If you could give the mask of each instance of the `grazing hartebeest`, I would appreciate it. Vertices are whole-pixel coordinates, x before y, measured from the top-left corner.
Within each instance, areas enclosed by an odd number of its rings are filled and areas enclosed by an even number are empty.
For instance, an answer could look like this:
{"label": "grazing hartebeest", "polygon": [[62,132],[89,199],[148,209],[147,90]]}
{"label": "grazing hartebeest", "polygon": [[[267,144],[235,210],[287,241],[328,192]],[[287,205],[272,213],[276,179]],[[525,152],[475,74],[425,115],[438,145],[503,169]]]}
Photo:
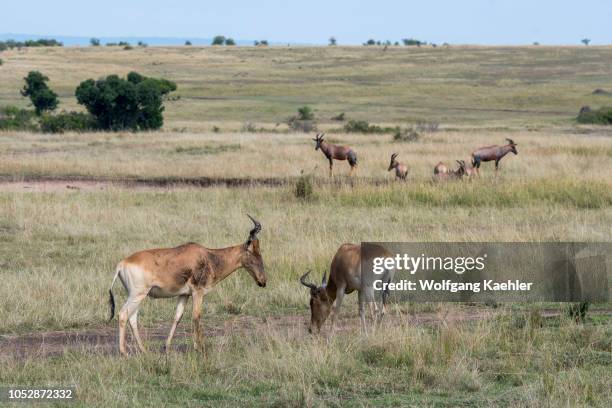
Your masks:
{"label": "grazing hartebeest", "polygon": [[449,169],[443,162],[440,162],[435,166],[434,171],[434,175],[443,174],[441,173],[446,173],[450,170]]}
{"label": "grazing hartebeest", "polygon": [[406,179],[408,172],[408,168],[405,164],[401,163],[396,160],[398,153],[395,153],[391,155],[390,165],[389,166],[388,171],[395,169],[395,175],[397,179],[406,180]]}
{"label": "grazing hartebeest", "polygon": [[[459,164],[459,168],[456,170],[447,170],[446,172],[442,172],[434,173],[434,181],[440,181],[447,180],[460,179],[464,176],[466,171],[465,166],[465,162],[461,160],[455,161]],[[437,167],[441,164],[443,163],[439,163]]]}
{"label": "grazing hartebeest", "polygon": [[112,288],[118,275],[128,293],[128,299],[119,312],[119,348],[122,355],[127,355],[125,341],[125,330],[128,320],[141,353],[146,351],[139,334],[137,326],[137,318],[139,307],[145,297],[159,298],[178,297],[178,302],[173,324],[166,342],[166,350],[168,350],[178,323],[182,316],[188,297],[193,296],[193,310],[192,314],[194,346],[198,351],[204,351],[200,323],[201,309],[203,298],[213,287],[240,267],[244,267],[260,287],[266,287],[266,276],[257,236],[261,229],[261,224],[250,216],[254,225],[246,242],[235,246],[219,249],[209,249],[195,243],[189,243],[173,248],[147,250],[138,252],[122,260],[118,265],[109,291],[110,295],[111,321],[114,315],[115,304]]}
{"label": "grazing hartebeest", "polygon": [[320,133],[313,139],[316,143],[315,150],[321,149],[321,150],[329,162],[330,176],[331,178],[333,175],[333,160],[348,160],[351,169],[350,174],[352,175],[354,169],[357,165],[357,156],[354,150],[347,146],[343,146],[325,143],[324,139],[325,133]]}
{"label": "grazing hartebeest", "polygon": [[[362,331],[366,334],[365,307],[366,299],[373,299],[373,287],[371,293],[363,293],[362,288],[361,253],[360,245],[345,243],[337,250],[330,267],[329,279],[326,283],[326,273],[323,277],[322,285],[318,287],[314,284],[307,282],[306,279],[310,271],[301,276],[300,280],[301,284],[309,288],[310,292],[311,321],[308,329],[310,333],[319,333],[321,328],[333,309],[332,322],[332,328],[334,328],[344,295],[358,290],[359,310]],[[367,255],[389,257],[391,253],[382,247],[371,245]],[[389,270],[381,277],[384,282],[392,281],[394,270]],[[386,303],[389,292],[383,292],[381,318],[386,310]],[[378,309],[377,304],[373,304]]]}
{"label": "grazing hartebeest", "polygon": [[479,176],[479,169],[473,166],[469,167],[464,163],[466,162],[462,160],[460,161],[463,165],[464,169],[464,176],[468,178],[468,179],[472,179],[474,177]]}
{"label": "grazing hartebeest", "polygon": [[517,144],[511,139],[507,138],[508,144],[503,146],[495,145],[482,147],[478,149],[472,153],[472,166],[478,169],[480,166],[481,162],[491,161],[495,160],[495,167],[496,171],[498,170],[500,161],[504,156],[510,152],[514,153],[516,156],[518,153],[516,148]]}

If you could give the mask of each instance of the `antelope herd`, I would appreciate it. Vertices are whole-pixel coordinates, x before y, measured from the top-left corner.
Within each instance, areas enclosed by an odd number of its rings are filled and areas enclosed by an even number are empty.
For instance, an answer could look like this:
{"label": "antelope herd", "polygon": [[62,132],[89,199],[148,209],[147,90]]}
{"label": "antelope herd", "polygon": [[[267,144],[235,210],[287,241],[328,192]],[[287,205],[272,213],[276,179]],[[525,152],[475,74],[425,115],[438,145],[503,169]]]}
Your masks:
{"label": "antelope herd", "polygon": [[[266,274],[260,249],[258,235],[262,228],[258,221],[248,215],[253,224],[246,241],[231,247],[216,249],[210,249],[195,243],[189,243],[173,248],[153,249],[137,252],[118,263],[109,291],[110,317],[111,321],[115,313],[115,301],[112,289],[118,276],[128,293],[127,300],[119,312],[119,352],[127,356],[126,341],[126,324],[130,325],[139,350],[145,352],[145,347],[138,331],[137,318],[141,302],[148,296],[152,298],[178,298],[175,315],[166,343],[166,350],[169,350],[174,333],[181,318],[188,298],[192,297],[193,344],[196,350],[205,351],[200,321],[203,298],[219,283],[239,268],[245,268],[260,288],[266,286]],[[357,291],[362,331],[367,334],[365,311],[366,302],[381,319],[385,313],[388,293],[383,293],[380,313],[377,304],[367,300],[373,296],[362,283],[361,266],[361,247],[354,244],[343,244],[337,251],[331,262],[329,280],[324,273],[321,286],[306,281],[310,271],[301,276],[300,282],[310,290],[311,319],[308,329],[310,333],[319,333],[322,326],[331,314],[332,331],[345,294]],[[495,170],[499,170],[499,161],[508,153],[518,154],[515,141],[507,138],[508,144],[501,146],[495,145],[482,147],[472,152],[472,166],[468,167],[464,160],[456,160],[459,167],[455,170],[440,161],[434,168],[434,180],[451,180],[477,176],[482,162],[495,161]],[[357,154],[352,148],[328,143],[324,140],[324,134],[320,133],[313,139],[316,143],[315,150],[321,150],[329,162],[329,175],[333,177],[333,160],[348,160],[352,174],[357,165]],[[395,179],[406,180],[409,166],[397,161],[398,153],[392,153],[388,171],[395,170]],[[385,248],[374,248],[374,255],[379,256],[389,255]],[[384,279],[391,281],[394,272],[390,270],[385,273]]]}

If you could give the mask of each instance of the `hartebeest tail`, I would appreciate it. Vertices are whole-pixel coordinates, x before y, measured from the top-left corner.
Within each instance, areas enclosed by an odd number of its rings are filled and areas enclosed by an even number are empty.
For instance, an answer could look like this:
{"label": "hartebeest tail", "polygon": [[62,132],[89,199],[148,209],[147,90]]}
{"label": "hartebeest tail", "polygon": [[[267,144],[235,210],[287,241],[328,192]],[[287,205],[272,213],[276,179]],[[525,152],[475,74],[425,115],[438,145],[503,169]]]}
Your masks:
{"label": "hartebeest tail", "polygon": [[333,175],[333,160],[348,160],[351,169],[350,172],[352,174],[358,163],[357,156],[354,150],[347,146],[343,146],[330,144],[324,141],[325,133],[319,133],[313,139],[316,143],[315,150],[321,150],[329,162],[329,174],[331,178]]}
{"label": "hartebeest tail", "polygon": [[511,139],[507,138],[508,144],[503,146],[495,145],[482,147],[472,152],[472,166],[478,170],[482,162],[495,161],[495,167],[496,171],[498,170],[500,161],[504,156],[510,152],[511,152],[517,156],[518,152],[516,148],[517,144]]}
{"label": "hartebeest tail", "polygon": [[201,309],[203,298],[213,287],[239,268],[245,268],[261,288],[266,286],[265,270],[257,236],[262,227],[258,221],[249,216],[255,226],[250,231],[247,241],[231,247],[216,249],[210,249],[195,243],[189,243],[173,248],[153,249],[138,252],[122,260],[117,266],[109,291],[110,319],[114,317],[115,303],[112,288],[118,276],[128,293],[128,298],[119,312],[119,349],[122,354],[126,356],[126,324],[129,323],[139,348],[142,352],[146,351],[137,327],[137,317],[141,302],[147,297],[158,298],[179,297],[173,323],[166,341],[166,349],[169,349],[174,333],[183,313],[188,298],[192,297],[193,340],[196,350],[203,350],[202,330],[200,324]]}

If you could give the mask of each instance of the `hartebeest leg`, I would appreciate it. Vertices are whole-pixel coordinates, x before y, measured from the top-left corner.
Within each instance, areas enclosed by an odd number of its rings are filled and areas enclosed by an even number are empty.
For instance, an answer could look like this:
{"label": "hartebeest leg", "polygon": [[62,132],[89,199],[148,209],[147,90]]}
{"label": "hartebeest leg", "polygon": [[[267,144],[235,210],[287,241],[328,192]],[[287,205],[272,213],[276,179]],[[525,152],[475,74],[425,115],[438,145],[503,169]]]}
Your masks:
{"label": "hartebeest leg", "polygon": [[[119,345],[120,353],[125,356],[127,355],[126,346],[126,326],[130,318],[134,313],[138,311],[139,306],[142,301],[146,296],[146,293],[143,294],[135,295],[130,294],[126,302],[121,309],[119,313]],[[138,343],[139,336],[135,335]]]}
{"label": "hartebeest leg", "polygon": [[176,329],[178,324],[182,317],[184,310],[184,308],[188,298],[189,297],[184,295],[178,297],[177,306],[173,323],[168,337],[166,341],[166,351],[169,351],[170,346]]}
{"label": "hartebeest leg", "polygon": [[497,171],[499,167],[499,160],[496,160],[495,163],[495,170]]}
{"label": "hartebeest leg", "polygon": [[193,309],[192,313],[193,331],[193,336],[194,346],[197,351],[204,353],[205,351],[204,346],[201,326],[200,322],[201,312],[201,308],[203,301],[203,292],[195,291],[192,296]]}
{"label": "hartebeest leg", "polygon": [[345,286],[339,286],[336,290],[336,297],[334,305],[332,310],[331,323],[332,332],[334,332],[336,328],[337,317],[338,317],[342,303],[344,295],[345,295]]}
{"label": "hartebeest leg", "polygon": [[361,324],[362,333],[366,335],[367,336],[366,320],[365,315],[365,295],[361,292],[363,291],[359,291],[358,293],[359,313]]}
{"label": "hartebeest leg", "polygon": [[140,336],[138,329],[137,318],[138,314],[138,310],[136,310],[129,318],[128,320],[134,336],[136,340],[138,346],[141,352],[144,353],[147,351]]}
{"label": "hartebeest leg", "polygon": [[329,159],[329,177],[333,177],[333,159]]}

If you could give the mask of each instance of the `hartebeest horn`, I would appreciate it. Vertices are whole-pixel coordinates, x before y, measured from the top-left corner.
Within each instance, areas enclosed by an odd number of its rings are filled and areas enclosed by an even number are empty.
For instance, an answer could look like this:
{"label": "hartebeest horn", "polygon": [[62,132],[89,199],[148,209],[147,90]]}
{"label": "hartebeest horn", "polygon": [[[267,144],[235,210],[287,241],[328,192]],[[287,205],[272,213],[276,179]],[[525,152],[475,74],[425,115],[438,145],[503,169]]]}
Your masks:
{"label": "hartebeest horn", "polygon": [[396,159],[394,158],[398,157],[398,153],[393,153],[391,156],[391,160]]}
{"label": "hartebeest horn", "polygon": [[305,274],[301,276],[300,281],[301,284],[313,290],[317,289],[316,285],[306,281],[306,277],[308,276],[311,271],[312,270],[308,270]]}
{"label": "hartebeest horn", "polygon": [[257,234],[261,231],[262,227],[260,223],[258,221],[248,214],[246,215],[250,218],[254,225],[254,227],[249,233],[249,237],[247,241],[247,246],[254,240],[257,238]]}
{"label": "hartebeest horn", "polygon": [[326,277],[326,273],[325,271],[322,279],[322,287],[326,287],[327,286]]}
{"label": "hartebeest horn", "polygon": [[506,138],[506,139],[510,145],[516,145],[516,144],[512,139]]}

